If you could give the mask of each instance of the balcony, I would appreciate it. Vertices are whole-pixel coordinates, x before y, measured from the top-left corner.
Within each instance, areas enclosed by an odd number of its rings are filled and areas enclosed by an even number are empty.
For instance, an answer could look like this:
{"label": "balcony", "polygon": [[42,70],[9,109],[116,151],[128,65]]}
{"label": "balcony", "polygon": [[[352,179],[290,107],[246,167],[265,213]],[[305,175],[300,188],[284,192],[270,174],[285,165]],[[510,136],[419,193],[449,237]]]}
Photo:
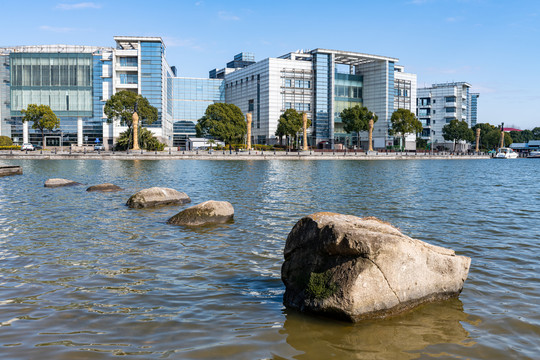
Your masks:
{"label": "balcony", "polygon": [[126,50],[122,49],[117,49],[116,52],[116,56],[130,56],[130,57],[134,56],[138,56],[138,50],[136,49],[130,49]]}

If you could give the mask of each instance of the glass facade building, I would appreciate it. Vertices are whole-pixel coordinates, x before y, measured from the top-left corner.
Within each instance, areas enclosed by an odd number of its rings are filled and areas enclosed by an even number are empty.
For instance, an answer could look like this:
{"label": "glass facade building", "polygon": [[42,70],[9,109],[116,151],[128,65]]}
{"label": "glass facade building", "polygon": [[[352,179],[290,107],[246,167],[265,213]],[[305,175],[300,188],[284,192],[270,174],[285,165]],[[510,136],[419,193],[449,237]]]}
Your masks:
{"label": "glass facade building", "polygon": [[204,79],[177,77],[172,79],[173,83],[173,97],[172,104],[173,108],[174,128],[173,146],[184,148],[186,147],[187,138],[195,136],[195,124],[204,114],[209,105],[220,102],[225,102],[224,84],[222,79]]}
{"label": "glass facade building", "polygon": [[471,127],[475,126],[477,124],[477,120],[478,112],[477,114],[478,99],[480,95],[479,93],[471,93],[470,96],[471,101],[470,104],[470,123]]}

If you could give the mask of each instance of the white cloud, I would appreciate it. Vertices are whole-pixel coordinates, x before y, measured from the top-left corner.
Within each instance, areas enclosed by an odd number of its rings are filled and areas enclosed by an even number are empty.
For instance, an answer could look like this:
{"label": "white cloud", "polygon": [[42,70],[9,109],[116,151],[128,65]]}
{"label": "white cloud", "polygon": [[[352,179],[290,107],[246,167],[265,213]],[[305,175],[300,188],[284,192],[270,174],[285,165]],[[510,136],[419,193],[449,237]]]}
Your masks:
{"label": "white cloud", "polygon": [[205,2],[201,1],[197,1],[196,3],[195,1],[195,6],[199,6],[203,4]]}
{"label": "white cloud", "polygon": [[92,2],[83,2],[79,3],[61,3],[56,6],[56,8],[63,10],[70,10],[89,9],[99,9],[102,7],[101,4],[99,4]]}
{"label": "white cloud", "polygon": [[239,21],[240,19],[239,17],[229,12],[225,11],[219,11],[218,14],[219,18],[223,20],[230,21]]}

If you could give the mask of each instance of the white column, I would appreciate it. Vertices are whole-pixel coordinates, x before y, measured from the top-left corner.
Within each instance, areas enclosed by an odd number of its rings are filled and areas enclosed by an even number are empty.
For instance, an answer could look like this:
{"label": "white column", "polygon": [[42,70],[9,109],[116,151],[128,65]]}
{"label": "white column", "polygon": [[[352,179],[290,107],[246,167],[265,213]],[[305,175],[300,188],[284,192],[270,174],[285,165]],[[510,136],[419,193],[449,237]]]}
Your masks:
{"label": "white column", "polygon": [[28,121],[24,122],[23,123],[23,143],[28,143],[29,141],[29,125]]}
{"label": "white column", "polygon": [[82,146],[83,144],[83,124],[82,117],[78,117],[77,120],[77,144],[78,146]]}

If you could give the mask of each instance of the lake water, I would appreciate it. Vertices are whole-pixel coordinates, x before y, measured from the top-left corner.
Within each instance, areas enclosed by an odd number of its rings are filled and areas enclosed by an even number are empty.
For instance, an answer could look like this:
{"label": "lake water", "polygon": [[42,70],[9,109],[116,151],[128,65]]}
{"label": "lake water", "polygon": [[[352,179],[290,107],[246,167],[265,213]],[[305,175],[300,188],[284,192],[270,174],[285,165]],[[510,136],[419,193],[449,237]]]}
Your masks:
{"label": "lake water", "polygon": [[[419,359],[435,358],[476,359],[539,359],[540,355],[540,161],[529,159],[508,160],[312,161],[196,161],[0,160],[0,165],[23,165],[25,175],[0,178],[0,359],[101,359],[105,358],[228,359]],[[471,271],[459,299],[428,305],[390,319],[351,324],[296,313],[282,306],[283,285],[279,275],[286,236],[299,218],[317,211],[330,211],[361,216],[375,216],[394,224],[409,236],[451,249],[472,258]],[[135,191],[152,186],[170,187],[187,193],[195,204],[209,199],[230,201],[235,209],[235,223],[193,230],[166,224],[166,220],[186,206],[163,207],[151,210],[128,209],[124,204]],[[109,181],[126,189],[116,193],[86,193],[86,186],[50,189],[42,187],[47,178],[65,178],[92,185]]]}

